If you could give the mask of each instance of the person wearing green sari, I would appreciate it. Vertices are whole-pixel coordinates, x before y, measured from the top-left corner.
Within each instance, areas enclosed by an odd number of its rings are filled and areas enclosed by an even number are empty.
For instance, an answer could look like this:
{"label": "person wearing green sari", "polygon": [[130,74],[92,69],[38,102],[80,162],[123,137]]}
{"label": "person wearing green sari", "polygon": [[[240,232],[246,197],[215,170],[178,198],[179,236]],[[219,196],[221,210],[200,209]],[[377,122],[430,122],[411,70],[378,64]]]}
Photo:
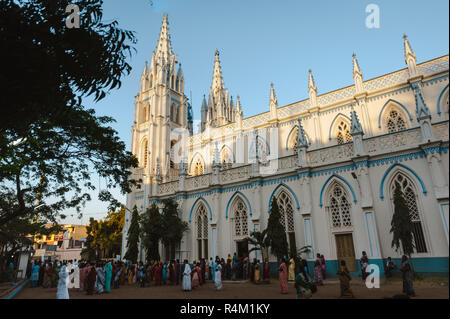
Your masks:
{"label": "person wearing green sari", "polygon": [[106,266],[105,271],[105,292],[108,293],[110,292],[111,284],[112,274],[112,270],[113,268],[110,261],[109,261]]}
{"label": "person wearing green sari", "polygon": [[298,272],[295,278],[295,286],[297,293],[296,298],[299,299],[312,299],[311,283],[309,278],[303,268],[300,272]]}
{"label": "person wearing green sari", "polygon": [[345,260],[341,260],[340,270],[336,273],[339,277],[341,294],[340,298],[354,298],[354,296],[350,286],[350,282],[352,278],[346,266]]}
{"label": "person wearing green sari", "polygon": [[407,255],[403,255],[402,258],[400,269],[402,273],[403,285],[403,291],[406,295],[415,297],[415,293],[413,285],[413,271],[408,259]]}

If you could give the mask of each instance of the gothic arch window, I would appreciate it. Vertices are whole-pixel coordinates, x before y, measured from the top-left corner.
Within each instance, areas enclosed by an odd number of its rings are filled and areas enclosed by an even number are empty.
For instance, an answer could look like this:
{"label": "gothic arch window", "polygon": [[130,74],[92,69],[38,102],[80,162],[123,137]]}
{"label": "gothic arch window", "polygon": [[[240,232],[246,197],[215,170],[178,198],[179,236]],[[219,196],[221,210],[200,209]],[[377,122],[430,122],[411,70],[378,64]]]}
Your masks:
{"label": "gothic arch window", "polygon": [[198,258],[208,258],[208,217],[207,210],[204,203],[202,202],[197,206],[196,217],[196,230],[197,248]]}
{"label": "gothic arch window", "polygon": [[351,211],[351,205],[348,199],[348,195],[343,186],[339,183],[335,182],[335,183],[331,185],[328,198],[328,207],[329,215],[331,226],[333,230],[341,230],[352,226]]}
{"label": "gothic arch window", "polygon": [[403,173],[399,172],[393,179],[391,184],[390,191],[392,204],[393,206],[393,202],[394,192],[397,184],[399,185],[404,195],[405,200],[406,200],[410,215],[413,226],[413,231],[414,243],[415,249],[417,253],[427,253],[427,248],[420,215],[417,192],[415,187],[411,180]]}
{"label": "gothic arch window", "polygon": [[202,175],[204,174],[204,165],[202,160],[200,156],[197,156],[193,161],[191,167],[191,174],[195,176]]}
{"label": "gothic arch window", "polygon": [[248,207],[240,197],[237,197],[234,202],[233,206],[233,233],[234,237],[239,238],[243,238],[248,236]]}
{"label": "gothic arch window", "polygon": [[[264,162],[266,161],[270,152],[269,148],[266,142],[261,136],[257,136],[258,153],[260,161]],[[250,158],[255,158],[256,152],[255,144],[255,140],[254,137],[251,137],[252,143],[250,149],[249,159]]]}
{"label": "gothic arch window", "polygon": [[407,122],[403,113],[399,108],[395,107],[390,107],[385,113],[385,125],[386,129],[389,133],[393,133],[404,130],[407,128]]}
{"label": "gothic arch window", "polygon": [[294,217],[294,209],[293,202],[291,197],[285,190],[281,190],[277,197],[277,201],[281,217],[280,221],[282,225],[285,229],[288,239],[289,247],[296,249],[295,240]]}
{"label": "gothic arch window", "polygon": [[352,141],[352,137],[350,133],[350,124],[347,120],[341,119],[340,118],[337,122],[336,127],[336,139],[338,144],[342,144],[347,143]]}
{"label": "gothic arch window", "polygon": [[148,140],[145,138],[142,143],[141,146],[141,152],[142,150],[141,159],[141,167],[147,168],[148,156]]}
{"label": "gothic arch window", "polygon": [[221,165],[222,169],[224,169],[231,168],[233,164],[233,160],[231,152],[229,148],[224,146],[221,152]]}

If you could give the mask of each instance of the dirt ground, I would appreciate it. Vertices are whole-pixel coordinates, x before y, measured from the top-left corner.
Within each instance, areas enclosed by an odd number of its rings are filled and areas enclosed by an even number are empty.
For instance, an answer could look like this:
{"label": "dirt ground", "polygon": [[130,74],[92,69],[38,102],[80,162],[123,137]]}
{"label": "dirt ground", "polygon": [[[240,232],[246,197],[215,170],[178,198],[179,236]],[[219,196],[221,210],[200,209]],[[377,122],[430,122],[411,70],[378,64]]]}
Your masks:
{"label": "dirt ground", "polygon": [[[271,284],[262,284],[256,285],[249,282],[224,282],[222,291],[215,291],[213,282],[208,282],[202,286],[189,292],[185,292],[181,290],[181,286],[153,286],[141,288],[137,285],[130,286],[128,285],[122,286],[118,289],[111,289],[111,292],[107,294],[87,296],[85,292],[77,291],[73,289],[69,290],[70,299],[296,299],[296,294],[294,284],[290,282],[287,296],[280,294],[280,288],[278,280],[272,280]],[[402,293],[402,282],[398,279],[392,279],[388,281],[381,279],[380,288],[368,289],[362,281],[355,278],[352,281],[352,289],[356,298],[361,299],[380,299],[393,296]],[[449,295],[448,278],[436,278],[417,281],[414,284],[416,295],[415,299],[449,299]],[[52,288],[45,289],[40,287],[36,288],[31,288],[29,284],[13,298],[16,299],[55,299],[57,288]],[[313,299],[333,299],[338,298],[340,294],[339,283],[336,279],[325,280],[324,286],[318,286],[318,291],[313,295]]]}

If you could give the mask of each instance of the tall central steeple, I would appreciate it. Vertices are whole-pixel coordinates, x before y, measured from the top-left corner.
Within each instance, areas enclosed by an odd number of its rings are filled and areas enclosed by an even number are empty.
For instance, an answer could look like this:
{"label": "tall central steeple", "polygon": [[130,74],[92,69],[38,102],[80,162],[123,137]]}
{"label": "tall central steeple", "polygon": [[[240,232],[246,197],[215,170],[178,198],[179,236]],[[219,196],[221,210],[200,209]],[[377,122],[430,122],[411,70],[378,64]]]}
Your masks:
{"label": "tall central steeple", "polygon": [[169,32],[168,21],[168,16],[164,15],[159,38],[157,46],[156,55],[156,62],[162,64],[163,61],[167,63],[168,62],[175,56],[172,50],[171,41]]}
{"label": "tall central steeple", "polygon": [[206,98],[203,99],[202,108],[202,112],[201,131],[204,131],[206,127],[217,127],[231,123],[235,121],[236,109],[232,100],[229,95],[228,91],[225,87],[219,58],[220,54],[216,48],[212,81],[209,96],[208,103],[206,106]]}

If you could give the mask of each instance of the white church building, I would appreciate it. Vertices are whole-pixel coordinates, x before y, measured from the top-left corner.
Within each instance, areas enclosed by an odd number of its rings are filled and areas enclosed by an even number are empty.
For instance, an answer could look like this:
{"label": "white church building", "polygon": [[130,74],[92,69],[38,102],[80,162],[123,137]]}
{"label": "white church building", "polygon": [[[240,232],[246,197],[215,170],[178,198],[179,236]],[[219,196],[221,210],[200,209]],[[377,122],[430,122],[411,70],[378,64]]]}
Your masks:
{"label": "white church building", "polygon": [[[393,214],[393,191],[397,182],[405,195],[414,225],[415,252],[413,256],[416,270],[425,274],[448,275],[449,237],[449,55],[419,63],[406,35],[403,41],[405,68],[366,81],[357,60],[353,54],[353,73],[354,85],[319,94],[311,69],[309,73],[308,99],[283,106],[278,105],[275,88],[271,85],[267,111],[245,119],[239,96],[234,101],[224,85],[219,52],[215,52],[212,82],[208,96],[203,99],[199,132],[193,135],[193,111],[184,92],[184,76],[170,39],[167,16],[164,16],[156,51],[142,73],[140,92],[136,95],[132,133],[132,151],[139,160],[140,167],[134,170],[134,178],[142,178],[144,186],[127,195],[127,206],[130,211],[135,205],[142,214],[154,203],[162,207],[162,199],[173,198],[178,204],[181,218],[190,226],[176,252],[175,258],[193,260],[212,257],[247,253],[251,247],[245,239],[252,231],[262,231],[267,227],[271,200],[277,198],[289,245],[298,248],[311,245],[311,252],[303,256],[313,263],[316,253],[324,254],[330,276],[335,274],[338,260],[345,260],[352,273],[359,271],[359,259],[363,251],[367,252],[370,263],[379,265],[383,274],[383,262],[388,256],[398,263],[402,253],[392,249],[391,221]],[[132,215],[127,211],[123,235],[122,258],[126,251],[126,238]],[[252,252],[250,258],[261,258],[260,252]],[[174,258],[165,254],[165,250],[161,247],[162,258]],[[141,245],[140,259],[144,260],[145,253]]]}

